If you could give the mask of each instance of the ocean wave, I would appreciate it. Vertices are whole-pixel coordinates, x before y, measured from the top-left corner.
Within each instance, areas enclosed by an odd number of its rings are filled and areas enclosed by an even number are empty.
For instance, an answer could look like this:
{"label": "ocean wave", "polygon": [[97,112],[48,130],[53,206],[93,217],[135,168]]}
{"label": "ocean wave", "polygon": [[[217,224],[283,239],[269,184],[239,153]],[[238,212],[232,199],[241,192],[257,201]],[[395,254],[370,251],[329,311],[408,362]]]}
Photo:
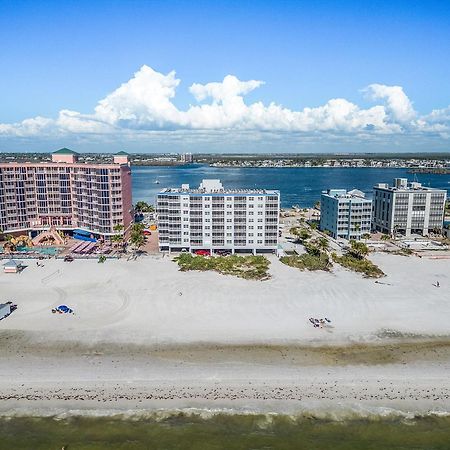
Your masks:
{"label": "ocean wave", "polygon": [[107,418],[113,420],[137,421],[144,420],[150,420],[156,422],[162,422],[173,419],[192,418],[203,420],[209,420],[219,416],[253,417],[258,419],[258,423],[263,427],[270,427],[276,418],[282,418],[294,423],[305,420],[314,420],[326,422],[345,422],[365,420],[370,421],[402,421],[411,422],[428,418],[450,419],[450,411],[441,410],[415,411],[410,411],[381,406],[368,406],[355,405],[331,409],[330,407],[314,408],[305,407],[295,412],[280,412],[270,411],[266,412],[253,408],[201,408],[191,407],[187,408],[131,409],[127,410],[119,409],[93,409],[39,408],[15,408],[0,414],[1,419],[28,417],[51,418],[55,420],[66,420],[73,417],[98,418]]}

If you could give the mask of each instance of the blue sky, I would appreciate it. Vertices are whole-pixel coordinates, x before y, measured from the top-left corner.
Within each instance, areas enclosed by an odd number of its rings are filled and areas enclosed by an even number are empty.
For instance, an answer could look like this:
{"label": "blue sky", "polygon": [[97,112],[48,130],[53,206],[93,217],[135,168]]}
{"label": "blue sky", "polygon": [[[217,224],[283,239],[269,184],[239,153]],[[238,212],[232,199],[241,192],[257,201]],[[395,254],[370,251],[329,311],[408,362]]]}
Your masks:
{"label": "blue sky", "polygon": [[[0,150],[45,150],[52,146],[72,145],[82,150],[102,151],[124,146],[134,151],[175,151],[179,148],[192,151],[388,151],[441,151],[450,149],[450,1],[323,1],[197,2],[90,1],[0,1]],[[141,101],[142,94],[169,84],[170,93],[157,104],[152,100]],[[222,82],[227,75],[235,76],[226,95],[213,96],[211,82]],[[140,88],[138,92],[133,88],[109,98],[120,86],[137,77]],[[189,88],[194,84],[205,86],[198,100]],[[259,110],[258,103],[267,107],[272,102],[285,111]],[[191,106],[214,104],[214,110],[191,111]],[[102,98],[108,104],[99,115],[93,111]],[[345,99],[346,103],[326,107],[331,99]],[[248,88],[241,83],[250,80],[265,82]],[[70,110],[71,126],[59,111]],[[165,79],[172,70],[176,71],[176,82]],[[386,87],[366,90],[372,84]],[[393,86],[401,87],[401,92],[387,89]],[[23,122],[37,117],[46,119],[32,122]],[[372,111],[376,105],[385,109]],[[404,112],[412,107],[414,114]],[[151,71],[140,70],[147,65]]]}

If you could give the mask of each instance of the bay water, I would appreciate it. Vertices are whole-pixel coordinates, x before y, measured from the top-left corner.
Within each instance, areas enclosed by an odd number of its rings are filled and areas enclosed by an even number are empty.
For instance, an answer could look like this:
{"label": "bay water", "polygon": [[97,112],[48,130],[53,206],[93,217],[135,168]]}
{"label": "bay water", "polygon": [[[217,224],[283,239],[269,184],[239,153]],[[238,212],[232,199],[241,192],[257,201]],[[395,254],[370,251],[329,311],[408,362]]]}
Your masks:
{"label": "bay water", "polygon": [[296,205],[303,207],[313,206],[315,202],[320,200],[321,192],[329,188],[358,189],[366,193],[367,197],[371,198],[373,186],[377,183],[387,183],[392,184],[393,178],[407,178],[411,180],[420,182],[425,186],[443,189],[450,191],[450,175],[430,174],[414,174],[408,173],[407,169],[387,168],[243,168],[226,167],[221,168],[200,164],[178,166],[132,166],[133,182],[133,202],[142,200],[154,205],[157,193],[165,187],[179,187],[183,184],[188,184],[192,187],[198,187],[202,179],[208,178],[221,180],[225,188],[254,188],[277,189],[281,191],[281,206],[286,208]]}

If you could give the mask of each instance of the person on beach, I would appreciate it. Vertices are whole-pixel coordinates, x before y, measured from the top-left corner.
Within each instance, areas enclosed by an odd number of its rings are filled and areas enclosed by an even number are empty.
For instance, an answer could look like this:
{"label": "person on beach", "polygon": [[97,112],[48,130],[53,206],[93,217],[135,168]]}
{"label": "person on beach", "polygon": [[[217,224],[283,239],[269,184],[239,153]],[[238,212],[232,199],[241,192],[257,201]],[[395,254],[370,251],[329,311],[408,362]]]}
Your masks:
{"label": "person on beach", "polygon": [[436,287],[438,287],[439,289],[440,285],[439,281],[438,280],[436,283]]}

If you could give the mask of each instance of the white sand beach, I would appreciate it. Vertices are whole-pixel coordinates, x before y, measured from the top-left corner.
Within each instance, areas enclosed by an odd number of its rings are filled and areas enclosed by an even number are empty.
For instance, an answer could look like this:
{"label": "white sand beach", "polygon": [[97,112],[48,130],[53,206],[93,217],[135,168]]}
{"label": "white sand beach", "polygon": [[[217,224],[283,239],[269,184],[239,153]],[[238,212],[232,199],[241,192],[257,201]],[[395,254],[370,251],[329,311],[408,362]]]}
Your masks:
{"label": "white sand beach", "polygon": [[[272,259],[270,281],[249,281],[215,273],[181,272],[169,258],[147,256],[134,261],[110,260],[103,264],[86,260],[65,263],[59,260],[47,260],[38,268],[33,260],[21,274],[0,274],[0,301],[13,300],[19,309],[0,323],[1,350],[0,355],[0,411],[5,414],[13,411],[66,412],[70,410],[110,411],[167,408],[224,408],[284,411],[389,408],[402,411],[450,411],[450,387],[448,381],[450,365],[450,294],[450,260],[374,254],[372,258],[388,275],[377,282],[337,267],[332,273],[301,272]],[[321,329],[312,327],[309,317],[330,317],[332,326]],[[74,309],[75,315],[51,314],[51,308],[64,303]]]}

